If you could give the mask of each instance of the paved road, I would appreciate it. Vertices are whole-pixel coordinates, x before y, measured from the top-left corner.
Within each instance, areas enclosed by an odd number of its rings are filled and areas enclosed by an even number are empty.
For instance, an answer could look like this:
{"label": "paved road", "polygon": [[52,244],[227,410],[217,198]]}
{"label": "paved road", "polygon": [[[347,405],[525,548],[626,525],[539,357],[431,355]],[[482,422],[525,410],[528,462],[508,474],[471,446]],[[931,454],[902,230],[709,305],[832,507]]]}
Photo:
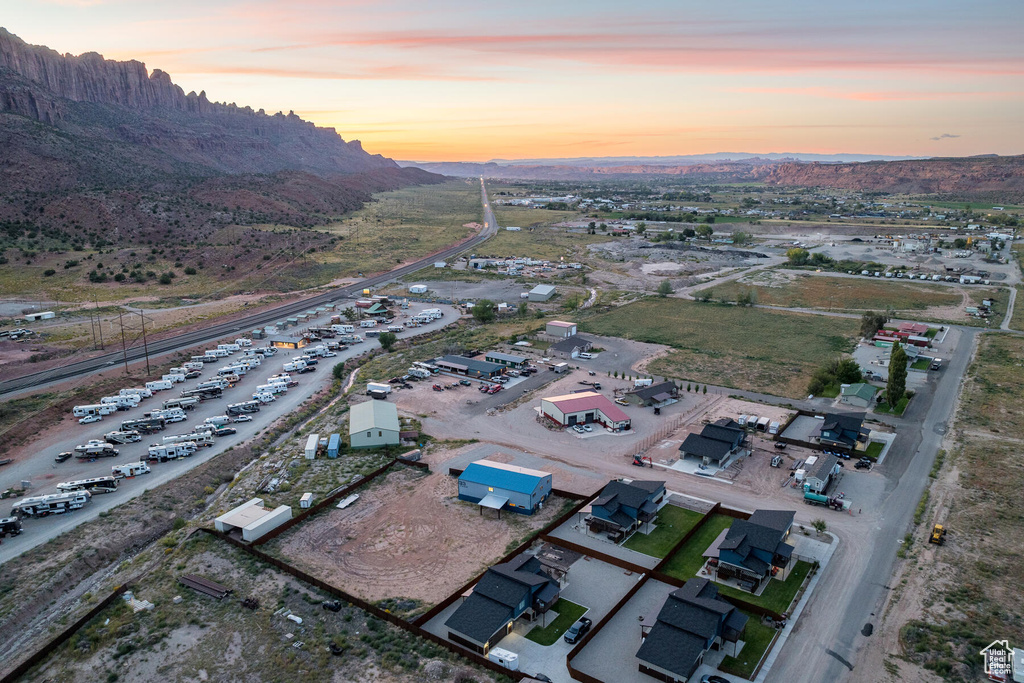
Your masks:
{"label": "paved road", "polygon": [[[254,389],[272,375],[282,372],[282,367],[296,352],[279,351],[276,355],[268,358],[255,370],[248,373],[219,400],[202,402],[196,409],[187,412],[187,421],[167,425],[167,430],[153,435],[145,435],[140,443],[118,445],[119,455],[90,462],[74,459],[58,464],[52,459],[56,453],[69,450],[90,439],[103,439],[103,434],[117,429],[122,420],[140,418],[142,413],[160,407],[164,400],[178,396],[181,390],[211,378],[215,368],[226,364],[221,362],[208,366],[201,378],[176,385],[170,390],[156,393],[134,409],[109,415],[100,422],[82,426],[71,422],[71,429],[50,430],[33,445],[35,454],[3,468],[0,488],[6,488],[23,480],[32,481],[31,495],[54,493],[58,482],[110,475],[111,466],[144,460],[148,445],[161,442],[163,436],[190,433],[192,426],[203,422],[205,418],[226,414],[226,404],[249,400]],[[95,495],[86,507],[73,513],[24,521],[25,532],[16,537],[5,539],[0,547],[0,564],[88,521],[105,511],[175,478],[233,446],[240,445],[284,415],[297,409],[303,401],[331,381],[333,365],[380,347],[378,339],[370,338],[339,353],[337,357],[321,359],[316,372],[304,374],[290,373],[299,384],[253,415],[253,421],[235,424],[238,434],[215,439],[215,445],[182,460],[151,464],[152,472],[129,480],[123,480],[118,490],[112,494]],[[399,338],[428,333],[454,323],[459,317],[459,312],[449,306],[433,306],[442,309],[444,317],[429,324],[397,334]],[[405,315],[413,315],[432,304],[413,304]],[[14,500],[3,500],[0,516],[5,516]]]}
{"label": "paved road", "polygon": [[1016,287],[1008,287],[1009,295],[1009,299],[1006,313],[1000,327],[1003,330],[1010,330],[1010,323],[1013,316],[1017,292]]}
{"label": "paved road", "polygon": [[[485,184],[481,178],[481,196],[484,207],[484,229],[474,238],[408,265],[400,267],[386,273],[368,278],[346,287],[338,288],[295,302],[276,307],[229,322],[211,325],[200,330],[149,342],[148,349],[150,357],[156,357],[167,353],[263,326],[318,306],[352,296],[365,288],[375,286],[398,278],[421,269],[436,261],[449,259],[462,252],[474,248],[495,234],[497,230],[497,222],[490,207]],[[95,373],[125,361],[123,352],[118,351],[93,357],[47,370],[0,382],[0,396],[26,390],[32,390],[79,376]],[[145,358],[145,349],[137,347],[127,350],[128,361]]]}

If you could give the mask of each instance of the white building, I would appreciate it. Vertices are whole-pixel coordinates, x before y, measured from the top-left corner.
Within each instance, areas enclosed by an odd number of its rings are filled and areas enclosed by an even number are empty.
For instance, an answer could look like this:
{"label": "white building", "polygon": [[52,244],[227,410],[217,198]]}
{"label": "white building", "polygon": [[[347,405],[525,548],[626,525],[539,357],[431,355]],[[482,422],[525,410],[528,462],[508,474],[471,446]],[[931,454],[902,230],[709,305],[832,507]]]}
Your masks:
{"label": "white building", "polygon": [[219,532],[230,533],[240,529],[243,540],[251,542],[257,540],[271,531],[282,525],[292,518],[292,511],[290,507],[282,505],[273,510],[263,507],[263,499],[254,498],[215,519],[215,527]]}
{"label": "white building", "polygon": [[350,411],[349,432],[351,448],[372,448],[390,445],[398,445],[400,441],[400,425],[397,412],[397,408],[394,404],[379,400],[371,400],[353,406]]}
{"label": "white building", "polygon": [[414,284],[409,287],[409,292],[413,294],[425,294],[428,289],[426,285],[422,284]]}

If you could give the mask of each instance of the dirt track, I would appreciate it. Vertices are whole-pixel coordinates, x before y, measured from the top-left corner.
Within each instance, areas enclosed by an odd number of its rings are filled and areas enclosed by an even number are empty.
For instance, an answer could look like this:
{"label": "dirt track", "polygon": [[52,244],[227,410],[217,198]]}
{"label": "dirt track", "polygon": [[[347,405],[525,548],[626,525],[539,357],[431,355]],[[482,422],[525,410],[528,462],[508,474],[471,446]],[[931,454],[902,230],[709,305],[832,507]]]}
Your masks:
{"label": "dirt track", "polygon": [[360,499],[346,510],[333,510],[304,524],[271,545],[282,556],[329,582],[370,601],[393,597],[416,599],[429,603],[437,603],[503,555],[510,543],[519,541],[530,531],[541,527],[557,515],[560,505],[546,505],[544,510],[530,517],[504,512],[500,521],[492,510],[480,515],[477,505],[457,501],[457,480],[440,471],[425,475],[410,469],[389,474],[382,482],[360,492]]}

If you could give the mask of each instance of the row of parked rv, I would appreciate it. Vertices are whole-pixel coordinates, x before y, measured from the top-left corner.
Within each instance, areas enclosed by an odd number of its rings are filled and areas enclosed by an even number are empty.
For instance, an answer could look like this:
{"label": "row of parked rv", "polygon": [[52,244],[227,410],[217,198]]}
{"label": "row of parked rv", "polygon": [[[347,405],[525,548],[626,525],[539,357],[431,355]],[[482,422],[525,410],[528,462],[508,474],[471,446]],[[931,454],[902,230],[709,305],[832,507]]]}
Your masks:
{"label": "row of parked rv", "polygon": [[[963,275],[945,275],[921,273],[905,273],[902,271],[876,271],[862,270],[859,274],[863,276],[870,277],[893,279],[893,278],[915,280],[955,282],[962,284],[976,284],[987,285],[991,284],[990,280],[982,278],[981,276]],[[858,274],[854,271],[848,271],[848,274]]]}

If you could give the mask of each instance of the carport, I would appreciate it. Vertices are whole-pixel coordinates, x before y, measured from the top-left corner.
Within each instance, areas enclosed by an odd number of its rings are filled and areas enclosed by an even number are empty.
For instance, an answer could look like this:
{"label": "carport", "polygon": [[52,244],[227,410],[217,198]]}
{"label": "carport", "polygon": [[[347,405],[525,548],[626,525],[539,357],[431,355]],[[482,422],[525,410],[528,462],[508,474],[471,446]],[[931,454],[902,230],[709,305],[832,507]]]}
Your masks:
{"label": "carport", "polygon": [[501,509],[508,503],[509,499],[507,496],[503,496],[492,493],[487,495],[479,501],[480,511],[481,517],[484,508],[493,509],[497,510],[498,515],[498,519],[500,519]]}

